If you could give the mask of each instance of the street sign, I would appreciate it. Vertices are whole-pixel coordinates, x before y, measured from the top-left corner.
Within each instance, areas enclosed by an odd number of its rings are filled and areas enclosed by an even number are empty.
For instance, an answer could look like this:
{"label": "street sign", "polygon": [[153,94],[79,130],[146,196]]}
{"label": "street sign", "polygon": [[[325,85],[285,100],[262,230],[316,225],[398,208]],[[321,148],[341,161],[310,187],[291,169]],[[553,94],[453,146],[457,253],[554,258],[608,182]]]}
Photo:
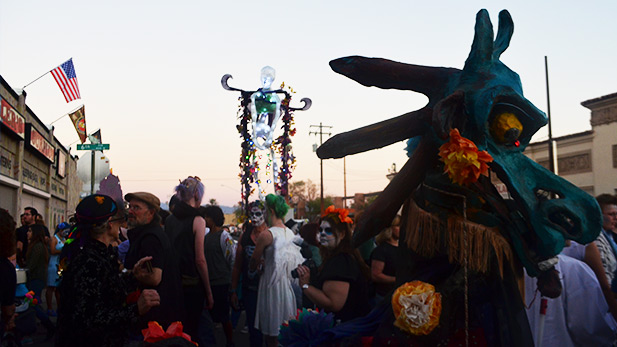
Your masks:
{"label": "street sign", "polygon": [[78,144],[77,146],[77,150],[91,150],[96,151],[109,150],[110,148],[110,144]]}

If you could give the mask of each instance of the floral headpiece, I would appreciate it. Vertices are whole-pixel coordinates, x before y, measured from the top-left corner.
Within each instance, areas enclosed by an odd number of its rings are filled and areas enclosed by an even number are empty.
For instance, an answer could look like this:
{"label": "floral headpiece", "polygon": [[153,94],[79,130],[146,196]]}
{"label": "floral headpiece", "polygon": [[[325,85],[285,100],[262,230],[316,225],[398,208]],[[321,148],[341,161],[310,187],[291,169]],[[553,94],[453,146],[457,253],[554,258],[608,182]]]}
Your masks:
{"label": "floral headpiece", "polygon": [[348,215],[350,211],[347,209],[342,208],[338,209],[337,209],[332,205],[328,206],[322,215],[322,218],[327,216],[333,214],[337,215],[339,219],[342,223],[347,223],[352,225],[353,221]]}

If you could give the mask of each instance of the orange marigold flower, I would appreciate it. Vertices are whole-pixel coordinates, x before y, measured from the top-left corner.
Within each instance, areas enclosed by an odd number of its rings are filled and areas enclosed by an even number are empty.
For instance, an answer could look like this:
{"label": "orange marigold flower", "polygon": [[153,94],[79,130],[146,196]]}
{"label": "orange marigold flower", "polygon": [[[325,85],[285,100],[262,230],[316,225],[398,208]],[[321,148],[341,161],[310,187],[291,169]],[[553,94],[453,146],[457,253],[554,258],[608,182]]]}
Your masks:
{"label": "orange marigold flower", "polygon": [[470,140],[461,136],[457,128],[451,130],[450,135],[450,141],[442,145],[439,150],[439,155],[444,163],[444,172],[447,173],[452,181],[460,185],[467,185],[477,181],[480,175],[487,176],[488,168],[488,163],[493,161],[492,156],[486,151],[479,151],[476,145]]}
{"label": "orange marigold flower", "polygon": [[441,312],[441,295],[436,292],[433,285],[420,281],[410,281],[397,288],[392,297],[392,305],[394,314],[396,318],[394,325],[406,332],[416,335],[428,335],[438,325]]}
{"label": "orange marigold flower", "polygon": [[353,221],[348,215],[350,211],[347,209],[342,208],[338,209],[336,209],[333,205],[329,205],[326,209],[322,215],[322,217],[324,217],[331,214],[336,214],[342,223],[348,223],[352,225]]}

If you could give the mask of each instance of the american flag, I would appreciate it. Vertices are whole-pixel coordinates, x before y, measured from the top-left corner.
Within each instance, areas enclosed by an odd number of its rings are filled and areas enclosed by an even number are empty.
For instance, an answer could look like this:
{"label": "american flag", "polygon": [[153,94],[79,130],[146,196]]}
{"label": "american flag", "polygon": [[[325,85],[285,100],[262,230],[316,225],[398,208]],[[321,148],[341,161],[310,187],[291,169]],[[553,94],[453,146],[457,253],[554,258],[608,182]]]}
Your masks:
{"label": "american flag", "polygon": [[73,63],[72,58],[67,61],[51,71],[52,74],[63,94],[67,103],[74,100],[81,99],[75,71]]}

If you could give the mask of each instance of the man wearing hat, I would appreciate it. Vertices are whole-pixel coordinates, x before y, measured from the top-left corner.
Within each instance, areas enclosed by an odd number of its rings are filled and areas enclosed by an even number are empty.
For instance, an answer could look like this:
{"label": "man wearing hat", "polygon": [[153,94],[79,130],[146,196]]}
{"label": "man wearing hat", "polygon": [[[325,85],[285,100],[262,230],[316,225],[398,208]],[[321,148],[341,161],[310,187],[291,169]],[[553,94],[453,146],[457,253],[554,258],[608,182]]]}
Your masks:
{"label": "man wearing hat", "polygon": [[64,254],[68,261],[68,266],[62,273],[62,280],[57,288],[64,299],[59,307],[58,316],[58,333],[56,346],[122,346],[127,338],[130,329],[140,316],[159,304],[159,296],[155,290],[142,290],[136,302],[129,302],[128,298],[129,288],[136,279],[144,277],[147,273],[145,263],[149,258],[140,259],[135,265],[133,272],[121,273],[115,250],[110,243],[118,237],[117,204],[107,195],[94,194],[85,198],[78,204],[75,215],[77,224],[65,246],[67,250]]}
{"label": "man wearing hat", "polygon": [[125,259],[125,268],[131,270],[142,257],[152,257],[148,268],[151,269],[150,275],[139,280],[140,288],[145,289],[156,289],[160,296],[160,306],[151,310],[141,318],[141,325],[144,329],[149,321],[156,321],[165,329],[173,322],[183,320],[183,307],[181,281],[169,239],[162,229],[158,212],[160,208],[160,200],[151,193],[143,192],[125,194],[125,200],[129,203],[128,216],[128,237],[130,246]]}

